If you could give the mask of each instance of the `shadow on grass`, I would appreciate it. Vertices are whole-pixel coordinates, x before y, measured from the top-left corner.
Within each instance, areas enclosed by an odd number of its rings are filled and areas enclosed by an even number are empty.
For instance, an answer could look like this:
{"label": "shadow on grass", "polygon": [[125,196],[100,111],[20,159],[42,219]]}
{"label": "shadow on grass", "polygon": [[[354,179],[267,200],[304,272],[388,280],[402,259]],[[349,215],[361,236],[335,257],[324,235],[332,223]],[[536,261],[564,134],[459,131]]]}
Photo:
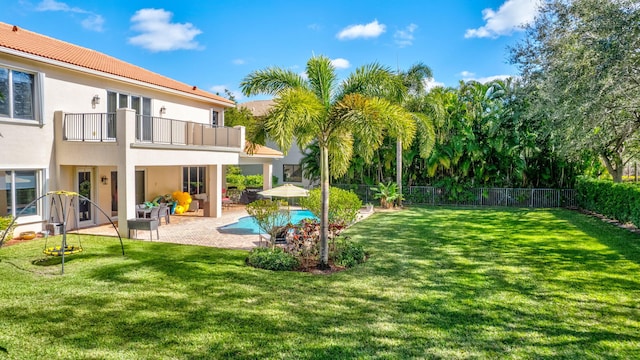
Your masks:
{"label": "shadow on grass", "polygon": [[633,358],[640,354],[639,285],[635,280],[637,256],[617,250],[583,227],[567,213],[551,211],[413,208],[400,212],[375,215],[349,229],[346,234],[365,245],[371,256],[368,262],[350,270],[328,276],[316,276],[306,273],[265,271],[244,266],[246,252],[157,243],[126,241],[125,256],[118,255],[119,244],[97,241],[73,262],[67,276],[55,278],[55,286],[34,276],[13,296],[36,301],[20,301],[0,295],[0,324],[11,332],[8,338],[0,336],[0,344],[14,354],[23,344],[30,352],[26,358],[46,357],[143,358],[300,358],[313,359],[340,358]]}

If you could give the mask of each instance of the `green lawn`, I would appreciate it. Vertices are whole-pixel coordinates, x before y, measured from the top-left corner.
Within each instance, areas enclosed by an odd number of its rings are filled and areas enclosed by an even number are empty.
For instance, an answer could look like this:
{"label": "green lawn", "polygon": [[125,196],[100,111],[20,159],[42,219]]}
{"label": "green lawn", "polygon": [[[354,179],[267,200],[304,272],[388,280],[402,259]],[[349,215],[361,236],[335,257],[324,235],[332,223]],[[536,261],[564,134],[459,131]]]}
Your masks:
{"label": "green lawn", "polygon": [[327,276],[304,273],[279,273],[249,268],[243,263],[247,252],[125,240],[126,257],[121,255],[119,242],[112,238],[84,239],[85,252],[68,259],[65,276],[59,276],[60,264],[39,263],[43,244],[40,240],[0,249],[0,359],[60,358],[83,359],[231,358],[246,359],[279,358],[305,359],[374,358],[394,359],[421,358],[573,358],[577,359],[640,358],[640,236],[574,212],[562,210],[536,210],[413,208],[400,212],[377,214],[351,228],[346,234],[364,244],[371,255],[368,262],[353,269]]}

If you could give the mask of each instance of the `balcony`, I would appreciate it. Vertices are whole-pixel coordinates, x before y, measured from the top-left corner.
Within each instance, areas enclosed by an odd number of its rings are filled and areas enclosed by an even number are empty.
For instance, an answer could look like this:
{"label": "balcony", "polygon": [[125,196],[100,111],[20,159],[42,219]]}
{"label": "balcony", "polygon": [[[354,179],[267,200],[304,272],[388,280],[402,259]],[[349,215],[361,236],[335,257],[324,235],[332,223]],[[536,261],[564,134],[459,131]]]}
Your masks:
{"label": "balcony", "polygon": [[[240,150],[243,142],[241,128],[215,127],[205,124],[150,116],[136,115],[135,120],[135,143],[140,145],[151,144],[185,147],[215,147],[234,148]],[[90,113],[86,114],[64,114],[63,125],[63,140],[77,142],[116,142],[118,121],[115,113]]]}

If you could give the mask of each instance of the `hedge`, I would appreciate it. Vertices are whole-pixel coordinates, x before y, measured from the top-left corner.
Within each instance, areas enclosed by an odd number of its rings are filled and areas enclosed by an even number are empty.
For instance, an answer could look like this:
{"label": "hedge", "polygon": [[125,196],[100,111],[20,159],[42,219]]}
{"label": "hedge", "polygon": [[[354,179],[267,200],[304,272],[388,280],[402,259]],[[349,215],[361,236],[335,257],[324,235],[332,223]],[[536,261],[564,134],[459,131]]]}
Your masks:
{"label": "hedge", "polygon": [[584,209],[589,210],[624,223],[632,222],[635,226],[640,227],[640,189],[637,185],[621,183],[615,183],[605,180],[597,180],[584,177],[579,177],[576,183],[577,198],[579,206]]}

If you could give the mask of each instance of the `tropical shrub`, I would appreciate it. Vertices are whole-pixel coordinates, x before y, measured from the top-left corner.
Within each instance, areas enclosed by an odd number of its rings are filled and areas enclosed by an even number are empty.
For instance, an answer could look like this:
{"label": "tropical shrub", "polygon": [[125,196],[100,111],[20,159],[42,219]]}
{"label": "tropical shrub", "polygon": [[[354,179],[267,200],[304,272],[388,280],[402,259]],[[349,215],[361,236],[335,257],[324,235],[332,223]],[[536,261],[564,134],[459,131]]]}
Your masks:
{"label": "tropical shrub", "polygon": [[366,258],[366,254],[364,248],[361,244],[357,244],[353,242],[346,238],[340,238],[335,241],[335,247],[334,251],[332,255],[335,264],[344,266],[348,268],[352,267],[360,263],[364,262]]}
{"label": "tropical shrub", "polygon": [[290,223],[290,215],[288,210],[281,208],[282,203],[279,201],[275,201],[267,199],[261,199],[247,204],[246,209],[247,213],[251,216],[253,216],[259,227],[266,233],[270,235],[271,248],[275,245],[275,240],[282,227]]}
{"label": "tropical shrub", "polygon": [[[284,250],[296,257],[300,262],[303,267],[310,267],[319,261],[320,239],[320,222],[317,220],[305,219],[297,226],[290,226],[289,228],[294,230],[292,236],[289,237]],[[331,254],[335,251],[334,241],[346,227],[343,223],[329,223],[329,253]]]}
{"label": "tropical shrub", "polygon": [[275,247],[276,248],[254,248],[249,254],[247,260],[247,264],[254,267],[268,270],[281,271],[288,271],[296,269],[299,265],[298,260],[293,255],[286,252],[283,249]]}
{"label": "tropical shrub", "polygon": [[227,188],[235,188],[239,190],[244,190],[246,186],[245,185],[245,178],[246,177],[241,174],[227,174],[226,177],[226,182]]}
{"label": "tropical shrub", "polygon": [[[12,223],[13,219],[12,215],[6,215],[8,216],[0,217],[0,239],[1,241],[4,235],[4,241],[9,240],[13,239],[13,231],[15,227],[15,224],[10,227],[9,229],[9,225]],[[5,233],[6,231],[6,235],[5,237]]]}
{"label": "tropical shrub", "polygon": [[[359,210],[362,206],[362,202],[358,196],[355,193],[335,187],[330,187],[329,206],[329,223],[335,223],[350,224],[356,220]],[[317,188],[309,191],[309,196],[300,200],[300,204],[311,211],[318,219],[321,215],[321,189]]]}
{"label": "tropical shrub", "polygon": [[619,221],[623,223],[632,222],[635,226],[640,227],[640,187],[630,184],[620,183],[616,183],[606,180],[597,180],[584,177],[579,177],[576,183],[577,200],[580,207]]}
{"label": "tropical shrub", "polygon": [[396,200],[402,200],[403,196],[398,190],[397,183],[391,182],[387,184],[379,183],[377,187],[373,187],[369,188],[375,193],[373,195],[375,199],[379,199],[381,207],[385,208],[389,208],[393,207]]}
{"label": "tropical shrub", "polygon": [[262,188],[263,186],[263,176],[261,175],[247,175],[246,177],[245,175],[244,185],[248,188]]}

